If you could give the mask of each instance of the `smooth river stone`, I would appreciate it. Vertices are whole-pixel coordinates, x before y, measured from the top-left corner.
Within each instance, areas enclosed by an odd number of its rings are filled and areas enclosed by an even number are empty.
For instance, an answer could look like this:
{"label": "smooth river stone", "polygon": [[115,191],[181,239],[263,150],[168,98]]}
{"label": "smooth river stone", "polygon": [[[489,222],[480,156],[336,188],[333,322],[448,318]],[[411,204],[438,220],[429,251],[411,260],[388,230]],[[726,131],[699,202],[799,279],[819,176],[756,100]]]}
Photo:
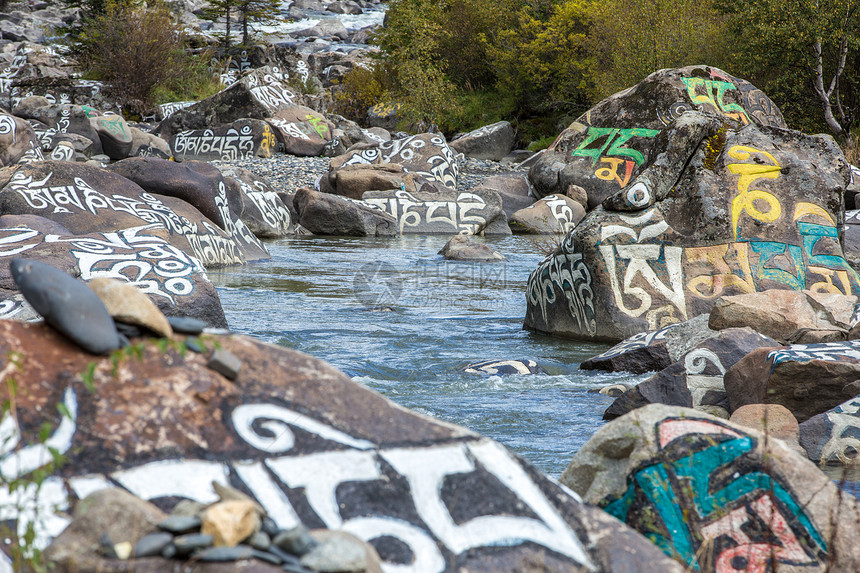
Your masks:
{"label": "smooth river stone", "polygon": [[173,330],[178,333],[195,335],[203,332],[207,325],[204,321],[191,317],[177,317],[176,316],[167,318],[169,324]]}
{"label": "smooth river stone", "polygon": [[62,333],[83,349],[93,354],[105,354],[120,347],[120,339],[112,319],[105,306],[96,294],[83,282],[48,264],[17,257],[10,262],[10,269],[15,282],[24,297],[36,311],[45,318],[46,322]]}

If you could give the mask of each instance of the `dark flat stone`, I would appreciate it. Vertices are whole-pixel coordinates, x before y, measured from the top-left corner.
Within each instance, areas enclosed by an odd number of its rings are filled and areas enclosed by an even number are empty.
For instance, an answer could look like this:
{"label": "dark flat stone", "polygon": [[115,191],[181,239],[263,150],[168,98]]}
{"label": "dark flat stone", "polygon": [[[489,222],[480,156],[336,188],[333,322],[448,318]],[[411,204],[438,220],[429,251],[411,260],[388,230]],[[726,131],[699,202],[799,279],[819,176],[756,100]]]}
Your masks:
{"label": "dark flat stone", "polygon": [[176,554],[181,557],[187,556],[194,552],[208,548],[213,545],[214,539],[212,535],[197,533],[193,533],[180,536],[174,538],[174,544],[176,548]]}
{"label": "dark flat stone", "polygon": [[202,333],[207,325],[204,321],[190,317],[177,317],[167,317],[168,322],[173,330],[177,333],[195,335]]}
{"label": "dark flat stone", "polygon": [[147,535],[141,538],[134,547],[133,555],[137,558],[147,557],[161,555],[164,549],[173,542],[173,535],[168,532],[155,532]]}
{"label": "dark flat stone", "polygon": [[260,560],[277,565],[283,564],[283,560],[279,557],[271,552],[254,549],[252,553],[253,557]]}
{"label": "dark flat stone", "polygon": [[238,376],[239,371],[241,368],[241,361],[234,355],[228,351],[223,349],[216,349],[207,362],[207,367],[221,374],[231,380],[235,380]]}
{"label": "dark flat stone", "polygon": [[306,527],[301,524],[289,530],[282,531],[272,540],[273,544],[286,551],[300,557],[306,554],[319,544],[311,537]]}
{"label": "dark flat stone", "polygon": [[113,320],[101,300],[85,283],[48,264],[17,257],[10,262],[10,269],[15,282],[24,297],[38,313],[44,317],[47,323],[66,336],[83,349],[93,354],[105,354],[120,347],[120,341]]}
{"label": "dark flat stone", "polygon": [[195,555],[195,559],[205,562],[231,562],[254,557],[255,550],[249,546],[243,545],[238,545],[234,547],[213,547],[206,549]]}
{"label": "dark flat stone", "polygon": [[247,541],[247,544],[257,549],[262,551],[266,551],[270,548],[271,544],[271,539],[269,535],[262,531],[258,531],[251,536]]}
{"label": "dark flat stone", "polygon": [[199,517],[195,516],[171,516],[157,524],[158,528],[177,535],[189,533],[200,529],[202,523]]}

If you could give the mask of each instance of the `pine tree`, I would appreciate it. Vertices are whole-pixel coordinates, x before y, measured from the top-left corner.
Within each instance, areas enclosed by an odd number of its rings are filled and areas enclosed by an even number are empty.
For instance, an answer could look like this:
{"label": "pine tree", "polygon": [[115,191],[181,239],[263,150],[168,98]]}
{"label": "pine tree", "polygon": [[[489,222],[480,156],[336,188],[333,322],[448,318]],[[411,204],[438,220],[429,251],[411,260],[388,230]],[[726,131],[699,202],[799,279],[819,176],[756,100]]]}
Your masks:
{"label": "pine tree", "polygon": [[226,25],[226,29],[224,42],[226,47],[230,47],[232,40],[232,24],[234,20],[241,29],[242,35],[241,45],[246,45],[250,44],[251,34],[254,29],[254,25],[278,18],[280,4],[280,0],[209,0],[210,7],[204,12],[207,20],[216,21],[224,18]]}

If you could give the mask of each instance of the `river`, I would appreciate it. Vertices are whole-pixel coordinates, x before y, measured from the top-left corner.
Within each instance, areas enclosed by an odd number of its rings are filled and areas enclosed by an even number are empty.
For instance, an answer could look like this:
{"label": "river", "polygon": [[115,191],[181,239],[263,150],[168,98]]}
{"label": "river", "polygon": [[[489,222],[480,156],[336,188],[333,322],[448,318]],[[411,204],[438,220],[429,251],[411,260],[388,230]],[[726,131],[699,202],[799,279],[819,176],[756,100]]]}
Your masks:
{"label": "river", "polygon": [[[505,444],[550,476],[559,477],[574,453],[602,423],[601,415],[612,399],[589,391],[611,383],[636,383],[648,377],[577,370],[581,361],[606,349],[608,345],[564,340],[523,332],[526,280],[553,239],[518,236],[481,239],[508,257],[506,263],[482,264],[444,261],[437,253],[449,237],[409,235],[391,239],[304,237],[289,238],[267,243],[272,255],[270,261],[209,271],[208,276],[216,284],[230,329],[325,359],[364,385],[413,410],[470,428]],[[531,358],[546,370],[545,375],[478,376],[457,371],[465,364],[482,360]]]}

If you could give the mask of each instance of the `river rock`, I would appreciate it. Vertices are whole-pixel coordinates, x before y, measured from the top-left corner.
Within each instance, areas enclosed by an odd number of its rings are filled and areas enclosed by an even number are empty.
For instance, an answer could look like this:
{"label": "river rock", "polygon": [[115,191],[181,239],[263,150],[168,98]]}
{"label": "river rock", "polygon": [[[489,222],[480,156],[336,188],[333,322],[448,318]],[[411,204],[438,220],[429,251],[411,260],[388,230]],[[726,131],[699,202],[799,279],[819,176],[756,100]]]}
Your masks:
{"label": "river rock", "polygon": [[11,115],[0,113],[0,165],[5,166],[21,162],[40,161],[44,159],[39,141],[36,134],[27,121]]}
{"label": "river rock", "polygon": [[[597,509],[581,503],[554,482],[497,443],[457,426],[413,413],[357,383],[321,361],[294,351],[235,335],[199,338],[211,348],[217,345],[239,357],[244,365],[236,381],[229,381],[205,367],[206,356],[144,341],[137,355],[95,359],[76,349],[45,325],[0,321],[0,355],[18,351],[27,358],[16,375],[19,390],[14,430],[28,450],[3,453],[4,467],[16,467],[15,459],[43,460],[30,449],[44,447],[35,439],[43,422],[50,428],[49,442],[65,457],[61,476],[47,476],[39,492],[51,518],[36,522],[36,548],[67,526],[68,518],[52,511],[64,511],[71,496],[110,487],[126,489],[143,499],[169,507],[182,497],[209,504],[218,501],[210,482],[228,483],[253,496],[284,531],[304,522],[344,530],[372,544],[386,567],[407,563],[419,571],[455,572],[464,569],[537,572],[604,571],[631,570],[678,573],[683,571],[640,536]],[[2,517],[26,525],[27,514],[13,513]],[[80,373],[91,372],[92,393],[80,381]],[[70,417],[62,418],[56,404],[64,404]],[[58,569],[68,568],[66,560],[56,560]],[[135,571],[152,571],[136,562]]]}
{"label": "river rock", "polygon": [[241,119],[252,119],[261,120],[271,117],[279,111],[303,103],[303,98],[286,86],[284,73],[277,67],[265,66],[249,72],[240,79],[220,92],[183,109],[177,110],[159,124],[157,134],[169,141],[179,132],[212,129],[229,124]]}
{"label": "river rock", "polygon": [[805,450],[809,459],[821,465],[842,466],[855,466],[860,464],[860,399],[855,397],[825,412],[813,416],[799,425],[799,438],[800,444]]}
{"label": "river rock", "polygon": [[386,164],[357,164],[345,166],[330,173],[320,181],[320,190],[326,192],[354,199],[360,200],[366,191],[401,189],[407,192],[412,193],[416,191],[416,182],[419,189],[427,179],[408,172],[402,165],[391,163]]}
{"label": "river rock", "polygon": [[761,347],[771,347],[778,343],[748,328],[729,328],[704,340],[688,351],[677,361],[618,397],[604,413],[604,419],[613,419],[650,403],[690,407],[725,418],[729,417],[729,405],[724,384],[724,376],[728,370],[752,351]]}
{"label": "river rock", "polygon": [[514,213],[531,205],[535,202],[535,198],[530,195],[530,187],[527,179],[522,173],[511,173],[513,174],[496,175],[488,177],[479,183],[475,188],[481,190],[491,190],[499,194],[502,201],[503,209],[509,220]]}
{"label": "river rock", "polygon": [[574,229],[579,222],[585,217],[585,210],[581,204],[564,195],[548,195],[525,208],[515,212],[510,217],[509,224],[512,231],[519,233],[544,234],[565,234]]}
{"label": "river rock", "polygon": [[748,326],[784,344],[827,342],[845,340],[858,300],[858,296],[808,291],[769,290],[762,292],[722,297],[715,303],[710,315],[709,326],[717,331],[726,328]]}
{"label": "river rock", "polygon": [[725,376],[725,385],[731,412],[747,404],[767,403],[784,405],[802,423],[815,415],[823,413],[860,394],[860,341],[810,344],[797,344],[784,347],[758,349],[752,352],[728,370]]}
{"label": "river rock", "polygon": [[327,145],[332,141],[334,125],[321,114],[309,108],[302,106],[291,106],[277,112],[267,120],[272,127],[277,138],[286,153],[299,156],[317,156],[322,155]]}
{"label": "river rock", "polygon": [[634,335],[600,354],[584,361],[579,365],[582,370],[602,370],[614,372],[629,372],[637,374],[664,369],[680,359],[687,352],[705,339],[716,336],[716,332],[708,328],[708,315],[700,315],[684,322],[674,323],[655,331],[648,331]]}
{"label": "river rock", "polygon": [[45,556],[52,562],[64,563],[72,570],[85,570],[96,558],[92,553],[92,547],[98,547],[100,537],[106,535],[115,543],[129,542],[133,546],[141,542],[151,534],[157,535],[156,524],[164,518],[165,514],[154,505],[133,495],[126,490],[119,488],[98,489],[88,495],[75,505],[74,518],[71,523],[51,544]]}
{"label": "river rock", "polygon": [[102,301],[113,319],[118,322],[139,325],[164,338],[172,337],[172,330],[166,318],[150,299],[139,290],[128,283],[111,278],[103,277],[95,277],[89,281],[88,285]]}
{"label": "river rock", "polygon": [[710,113],[732,126],[756,125],[787,128],[780,110],[763,92],[745,80],[733,77],[721,70],[710,66],[689,66],[684,68],[660,70],[648,76],[637,85],[613,95],[597,104],[573,122],[537,160],[528,174],[538,197],[553,194],[563,194],[568,185],[575,184],[588,189],[588,208],[593,209],[605,199],[628,186],[658,152],[653,145],[655,137],[685,113],[693,110]]}
{"label": "river rock", "polygon": [[[860,277],[844,258],[838,239],[847,164],[831,138],[772,128],[760,128],[752,124],[737,130],[726,127],[718,117],[686,111],[656,139],[653,159],[627,188],[606,200],[611,206],[591,211],[528,278],[526,329],[576,338],[617,340],[709,312],[718,297],[779,289],[850,295],[860,294]],[[690,144],[686,160],[672,142],[675,133]],[[656,152],[665,144],[669,156]],[[701,138],[690,136],[697,129]],[[665,169],[671,163],[679,170]]]}
{"label": "river rock", "polygon": [[111,114],[100,114],[90,117],[90,122],[99,138],[104,153],[113,160],[117,160],[126,158],[130,156],[133,145],[133,135],[125,119],[121,115],[111,113]]}
{"label": "river rock", "polygon": [[449,260],[471,261],[478,262],[497,262],[506,260],[503,255],[486,244],[479,243],[463,235],[454,235],[443,247],[438,253],[442,255],[444,259]]}
{"label": "river rock", "polygon": [[323,235],[360,236],[394,236],[398,234],[398,220],[373,204],[326,193],[318,192],[310,189],[302,188],[296,192],[293,203],[299,214],[299,224],[313,233]]}
{"label": "river rock", "polygon": [[331,159],[328,177],[332,177],[332,173],[345,166],[357,164],[380,164],[393,163],[401,165],[408,172],[419,174],[441,186],[453,191],[457,188],[458,167],[452,151],[441,134],[424,133],[377,144],[364,144],[356,145],[347,154]]}
{"label": "river rock", "polygon": [[451,149],[457,153],[462,153],[466,156],[478,159],[500,161],[512,150],[516,135],[513,127],[508,121],[502,121],[485,126],[456,138],[450,144]]}
{"label": "river rock", "polygon": [[650,404],[604,426],[579,450],[559,480],[591,503],[636,529],[689,570],[729,571],[735,569],[772,570],[849,571],[860,567],[860,556],[855,550],[860,512],[856,498],[841,490],[813,464],[779,440],[770,440],[759,432],[690,409]]}
{"label": "river rock", "polygon": [[267,180],[246,169],[233,166],[219,166],[227,186],[228,197],[232,197],[237,190],[241,205],[230,200],[231,211],[238,212],[239,218],[244,222],[252,233],[259,238],[278,238],[295,233],[295,229],[289,209],[283,203],[278,194]]}
{"label": "river rock", "polygon": [[98,296],[81,281],[56,268],[41,262],[21,258],[11,259],[10,270],[15,283],[27,301],[52,326],[82,348],[93,354],[105,354],[118,348],[120,344],[117,332],[110,315]]}
{"label": "river rock", "polygon": [[416,193],[412,194],[404,190],[370,191],[363,194],[363,202],[375,206],[397,220],[399,232],[403,234],[459,234],[478,235],[511,234],[501,204],[501,200],[495,192],[472,189],[470,192]]}
{"label": "river rock", "polygon": [[[216,290],[207,277],[199,261],[168,242],[169,235],[158,223],[111,233],[96,233],[75,236],[68,233],[44,233],[28,227],[16,227],[0,229],[0,235],[6,242],[7,249],[0,260],[7,262],[0,265],[0,289],[17,291],[8,268],[8,260],[19,255],[45,263],[88,281],[101,277],[113,278],[128,283],[148,296],[163,315],[196,316],[214,327],[226,327],[226,321]],[[3,316],[8,317],[23,310],[14,303],[14,296],[4,295],[0,307],[9,306]]]}
{"label": "river rock", "polygon": [[170,146],[177,161],[198,160],[208,161],[213,160],[233,161],[258,157],[267,158],[277,151],[277,139],[269,124],[258,119],[240,119],[230,124],[219,127],[177,132],[170,138]]}

